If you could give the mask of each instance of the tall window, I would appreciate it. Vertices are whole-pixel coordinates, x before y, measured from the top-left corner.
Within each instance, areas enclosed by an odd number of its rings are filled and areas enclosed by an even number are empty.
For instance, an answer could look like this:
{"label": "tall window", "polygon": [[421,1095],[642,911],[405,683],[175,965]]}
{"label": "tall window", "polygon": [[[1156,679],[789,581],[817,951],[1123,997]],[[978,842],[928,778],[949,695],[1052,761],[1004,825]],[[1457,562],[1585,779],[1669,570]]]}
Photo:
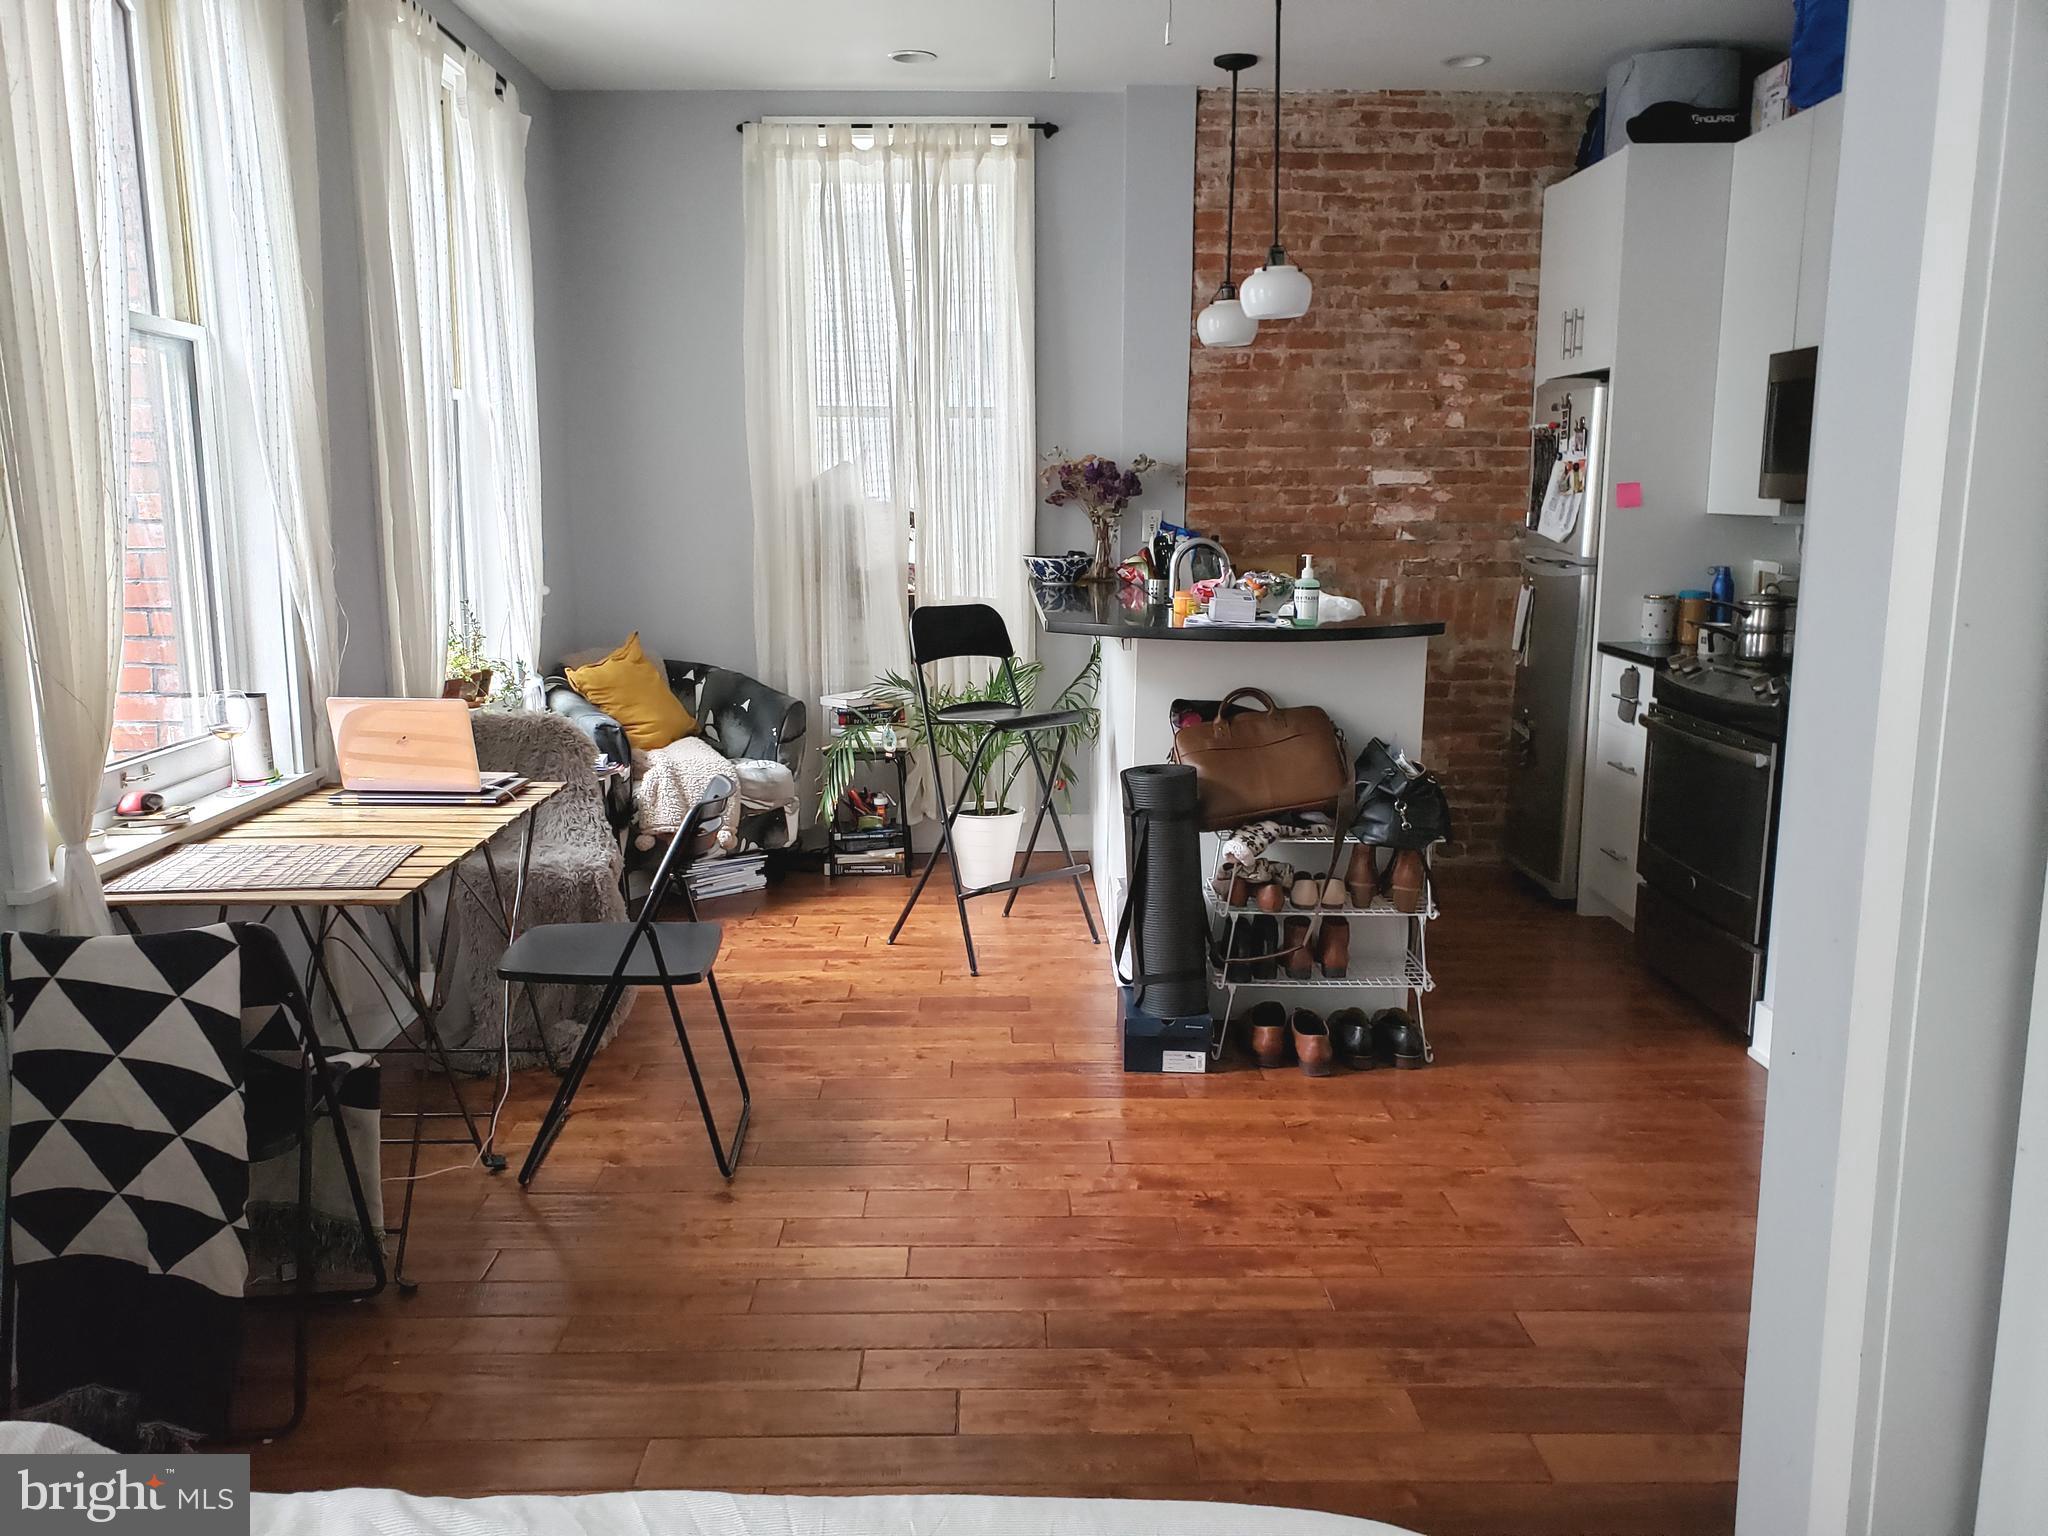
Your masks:
{"label": "tall window", "polygon": [[128,307],[129,490],[124,527],[121,664],[108,760],[113,765],[150,753],[204,742],[204,748],[150,776],[190,780],[226,751],[209,739],[206,695],[267,681],[276,660],[291,653],[274,550],[237,537],[225,464],[214,342],[200,311],[187,138],[176,112],[165,43],[132,0],[101,0],[112,14],[126,110],[113,113]]}
{"label": "tall window", "polygon": [[990,601],[1005,615],[1016,644],[1031,645],[1023,561],[1032,544],[1036,502],[1033,373],[1033,141],[1021,123],[918,122],[856,126],[771,122],[747,127],[745,179],[747,413],[755,526],[756,654],[766,676],[801,696],[856,686],[904,665],[905,560],[910,557],[918,602]]}
{"label": "tall window", "polygon": [[401,693],[439,692],[445,679],[446,639],[467,608],[482,632],[483,652],[503,683],[538,667],[542,589],[539,460],[530,245],[525,187],[527,127],[514,91],[484,62],[451,42],[407,0],[354,0],[345,10],[352,123],[369,308],[372,412],[379,443],[379,501],[392,684]]}

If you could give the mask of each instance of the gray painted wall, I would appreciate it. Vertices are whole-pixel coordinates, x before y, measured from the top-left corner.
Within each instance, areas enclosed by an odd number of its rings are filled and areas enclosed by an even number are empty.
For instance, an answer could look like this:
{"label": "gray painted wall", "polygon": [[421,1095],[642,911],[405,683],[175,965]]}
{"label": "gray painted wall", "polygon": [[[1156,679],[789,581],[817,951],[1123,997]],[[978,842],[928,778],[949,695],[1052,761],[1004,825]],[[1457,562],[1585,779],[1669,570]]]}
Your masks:
{"label": "gray painted wall", "polygon": [[[347,626],[340,685],[344,693],[381,694],[388,686],[385,619],[374,488],[374,445],[370,415],[359,226],[351,152],[342,0],[306,0],[318,174],[331,494],[336,585]],[[547,581],[544,622],[547,637],[568,631],[574,586],[566,577],[571,532],[561,521],[567,462],[560,384],[562,363],[562,225],[558,193],[554,94],[450,0],[425,0],[425,7],[512,82],[531,124],[528,148],[528,194],[532,232]]]}
{"label": "gray painted wall", "polygon": [[[1038,437],[1042,447],[1185,458],[1195,92],[1164,86],[1119,92],[973,96],[715,92],[562,94],[557,98],[564,260],[566,499],[558,509],[574,537],[573,647],[613,644],[638,627],[656,650],[750,669],[754,656],[751,573],[754,560],[742,380],[741,121],[768,114],[1044,116],[1062,129],[1038,148],[1036,285]],[[1039,549],[1059,550],[1088,544],[1085,518],[1070,509],[1040,508]],[[1060,637],[1042,651],[1059,682],[1085,658],[1086,647]],[[1177,511],[1177,487],[1157,499]]]}

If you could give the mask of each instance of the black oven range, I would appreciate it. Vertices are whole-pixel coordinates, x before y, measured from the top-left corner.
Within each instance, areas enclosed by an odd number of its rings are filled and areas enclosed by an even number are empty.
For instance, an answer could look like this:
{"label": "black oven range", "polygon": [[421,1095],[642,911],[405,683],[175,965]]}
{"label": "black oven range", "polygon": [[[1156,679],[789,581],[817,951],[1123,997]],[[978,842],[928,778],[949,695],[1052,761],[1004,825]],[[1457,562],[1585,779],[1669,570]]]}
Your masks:
{"label": "black oven range", "polygon": [[1788,689],[1784,668],[1720,658],[1682,657],[1657,676],[1645,721],[1648,732],[1638,864],[1637,951],[1648,968],[1696,998],[1714,1015],[1747,1036],[1765,972]]}

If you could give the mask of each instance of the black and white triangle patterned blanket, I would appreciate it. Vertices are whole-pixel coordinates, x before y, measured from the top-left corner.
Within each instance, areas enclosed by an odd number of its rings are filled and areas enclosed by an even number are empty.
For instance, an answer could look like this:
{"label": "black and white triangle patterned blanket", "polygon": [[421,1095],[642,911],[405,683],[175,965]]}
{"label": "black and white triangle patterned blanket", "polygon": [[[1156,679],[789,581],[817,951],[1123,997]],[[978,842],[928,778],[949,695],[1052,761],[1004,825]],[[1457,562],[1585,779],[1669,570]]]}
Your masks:
{"label": "black and white triangle patterned blanket", "polygon": [[150,1417],[206,1434],[225,1429],[247,1270],[245,1239],[249,1163],[242,1085],[241,953],[230,929],[218,926],[136,937],[0,936],[13,1059],[8,1216],[12,1249],[18,1399],[33,1405],[88,1384],[138,1394]]}

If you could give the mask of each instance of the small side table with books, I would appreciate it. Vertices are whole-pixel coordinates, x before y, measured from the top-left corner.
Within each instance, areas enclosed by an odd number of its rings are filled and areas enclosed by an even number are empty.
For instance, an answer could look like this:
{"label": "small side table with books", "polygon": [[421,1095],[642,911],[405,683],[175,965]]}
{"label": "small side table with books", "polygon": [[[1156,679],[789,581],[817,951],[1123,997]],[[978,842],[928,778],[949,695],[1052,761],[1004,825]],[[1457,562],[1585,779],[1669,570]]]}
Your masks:
{"label": "small side table with books", "polygon": [[861,764],[893,764],[896,785],[893,799],[867,801],[876,810],[867,812],[860,803],[868,794],[857,785],[848,790],[834,810],[828,836],[827,876],[893,874],[910,876],[910,838],[906,819],[908,764],[908,750],[900,745],[893,749],[861,750],[854,755]]}

